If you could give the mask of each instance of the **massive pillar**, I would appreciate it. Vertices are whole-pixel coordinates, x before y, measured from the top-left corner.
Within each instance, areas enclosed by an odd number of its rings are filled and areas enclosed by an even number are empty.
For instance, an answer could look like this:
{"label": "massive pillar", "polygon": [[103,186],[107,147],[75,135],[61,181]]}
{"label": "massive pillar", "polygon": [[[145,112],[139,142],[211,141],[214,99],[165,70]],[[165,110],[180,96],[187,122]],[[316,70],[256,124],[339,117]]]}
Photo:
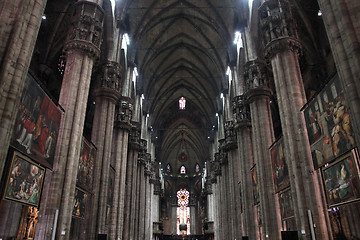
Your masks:
{"label": "massive pillar", "polygon": [[97,153],[94,165],[93,198],[92,196],[91,220],[93,224],[91,224],[90,237],[95,237],[95,226],[97,226],[96,233],[105,233],[105,228],[107,200],[109,174],[111,150],[113,132],[115,109],[115,105],[120,96],[121,76],[121,66],[115,62],[107,62],[101,69],[101,73],[100,81],[94,92],[95,98],[95,106],[92,136],[92,140],[97,148]]}
{"label": "massive pillar", "polygon": [[110,215],[109,234],[109,239],[122,239],[123,232],[124,216],[125,201],[126,191],[126,187],[127,181],[126,181],[128,157],[128,144],[129,132],[131,127],[132,109],[132,105],[129,99],[122,97],[118,103],[116,110],[114,135],[114,153],[115,167],[114,196]]}
{"label": "massive pillar", "polygon": [[232,234],[231,239],[241,239],[242,234],[241,213],[241,198],[238,177],[238,159],[237,138],[234,123],[234,121],[226,121],[224,125],[225,133],[225,148],[228,154],[228,171],[229,177],[228,184],[229,194],[226,196],[230,199],[229,210],[229,214],[232,220],[231,222],[232,226]]}
{"label": "massive pillar", "polygon": [[278,201],[275,196],[274,182],[272,176],[272,168],[269,148],[274,141],[274,137],[272,120],[270,106],[270,96],[272,95],[272,91],[269,87],[269,80],[267,75],[266,77],[266,67],[264,63],[258,60],[246,62],[244,76],[246,83],[246,91],[245,95],[250,104],[253,141],[254,158],[256,165],[259,188],[260,208],[261,222],[262,220],[263,237],[271,239],[280,239],[280,222]]}
{"label": "massive pillar", "polygon": [[326,0],[318,0],[319,5],[322,12],[322,16],[332,51],[337,70],[345,92],[345,96],[349,102],[353,120],[352,122],[357,138],[359,143],[360,123],[360,71],[360,23],[358,19],[360,4],[359,0],[340,0],[336,1]]}
{"label": "massive pillar", "polygon": [[298,58],[298,54],[301,49],[300,43],[297,39],[297,35],[290,5],[287,0],[270,0],[263,3],[259,10],[262,31],[264,35],[263,39],[267,58],[271,61],[278,101],[285,148],[286,159],[288,164],[292,197],[295,208],[294,209],[296,223],[298,234],[301,239],[307,239],[311,238],[314,229],[309,220],[311,212],[313,221],[316,226],[315,231],[316,238],[323,239],[328,239],[328,232],[325,220],[324,206],[321,196],[321,189],[319,185],[318,176],[316,171],[314,171],[310,147],[307,134],[306,125],[303,113],[300,109],[306,104],[306,98]]}
{"label": "massive pillar", "polygon": [[136,212],[137,210],[136,206],[137,198],[136,190],[137,182],[138,153],[139,149],[140,133],[139,127],[133,126],[130,131],[129,138],[129,147],[127,168],[126,175],[126,186],[124,218],[124,225],[123,238],[121,238],[125,240],[130,239],[135,239],[134,234],[135,236],[135,221],[138,219],[134,216],[137,216]]}
{"label": "massive pillar", "polygon": [[147,185],[145,181],[145,169],[146,161],[147,141],[141,138],[140,143],[140,149],[138,153],[138,170],[137,195],[138,199],[137,200],[137,227],[135,235],[135,239],[143,239],[145,235],[145,210],[146,198],[145,200],[146,194],[146,187]]}
{"label": "massive pillar", "polygon": [[[50,216],[55,216],[55,209],[59,208],[59,215],[56,235],[56,239],[69,239],[69,234],[71,226],[72,215],[76,181],[85,116],[91,76],[93,66],[95,59],[100,55],[100,47],[102,32],[103,16],[104,14],[102,9],[98,4],[87,1],[80,1],[75,4],[75,10],[72,21],[72,24],[64,50],[66,54],[66,66],[63,79],[59,102],[61,106],[65,109],[65,113],[61,122],[59,133],[57,153],[55,157],[55,174],[50,191],[52,192],[50,202],[52,206],[48,213]],[[54,221],[50,218],[46,220],[50,224]]]}
{"label": "massive pillar", "polygon": [[0,152],[0,179],[1,179],[8,149],[18,107],[25,80],[27,75],[37,37],[46,3],[46,0],[23,1],[17,0],[3,0],[0,4],[0,18],[1,22],[0,29],[0,141],[2,145]]}
{"label": "massive pillar", "polygon": [[250,240],[251,239],[260,239],[256,229],[257,222],[254,213],[254,201],[252,189],[252,184],[251,173],[250,169],[253,167],[254,163],[253,154],[252,137],[250,108],[248,104],[243,95],[240,95],[233,98],[233,112],[235,119],[235,127],[237,134],[237,142],[239,154],[239,162],[237,168],[240,172],[239,177],[241,193],[241,199],[243,214],[243,228],[244,236],[248,236]]}
{"label": "massive pillar", "polygon": [[212,182],[213,186],[214,192],[213,190],[214,198],[214,206],[221,206],[219,207],[214,207],[214,235],[216,240],[222,239],[222,232],[221,228],[222,224],[222,219],[221,210],[222,208],[220,198],[221,193],[220,190],[220,184],[221,166],[219,157],[219,153],[218,152],[214,154],[214,157],[210,162],[211,184]]}

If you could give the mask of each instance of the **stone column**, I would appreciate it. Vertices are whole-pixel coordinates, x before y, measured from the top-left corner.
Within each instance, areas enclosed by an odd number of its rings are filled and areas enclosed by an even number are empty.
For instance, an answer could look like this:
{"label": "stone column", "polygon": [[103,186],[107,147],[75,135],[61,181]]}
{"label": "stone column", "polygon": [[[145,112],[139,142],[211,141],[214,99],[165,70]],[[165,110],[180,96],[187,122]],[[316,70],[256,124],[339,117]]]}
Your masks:
{"label": "stone column", "polygon": [[266,64],[258,60],[246,62],[244,78],[246,82],[246,89],[245,98],[249,101],[251,112],[251,117],[253,141],[254,159],[257,165],[259,188],[260,207],[263,230],[263,234],[266,238],[273,239],[280,239],[280,221],[278,201],[275,197],[275,193],[274,184],[272,176],[272,167],[269,149],[270,145],[275,141],[274,137],[270,106],[270,97],[272,94],[269,84],[269,79],[266,72]]}
{"label": "stone column", "polygon": [[[102,32],[103,16],[104,14],[102,8],[97,4],[86,1],[75,2],[75,13],[72,18],[72,26],[69,32],[68,38],[64,48],[67,63],[65,68],[59,102],[61,106],[65,109],[65,113],[62,119],[59,132],[57,153],[55,157],[55,173],[54,180],[51,187],[52,195],[50,201],[54,209],[50,209],[50,215],[55,215],[55,208],[59,208],[58,229],[57,227],[56,239],[69,239],[69,234],[71,226],[73,203],[75,191],[77,172],[79,160],[87,102],[92,71],[93,66],[95,59],[100,55],[100,47]],[[53,219],[47,221],[51,224]]]}
{"label": "stone column", "polygon": [[228,173],[229,177],[228,184],[229,192],[228,197],[230,201],[229,210],[229,214],[232,219],[232,234],[231,239],[241,239],[242,235],[241,214],[241,197],[239,189],[238,180],[238,172],[237,163],[238,159],[237,148],[237,140],[236,133],[234,125],[234,121],[226,121],[224,125],[225,133],[225,148],[228,154]]}
{"label": "stone column", "polygon": [[215,239],[221,239],[222,237],[222,233],[221,229],[222,223],[222,217],[220,209],[221,208],[220,193],[220,189],[219,185],[220,185],[219,179],[221,174],[221,165],[219,159],[219,154],[218,152],[214,154],[214,158],[210,161],[210,167],[211,177],[212,175],[211,181],[213,185],[214,190],[213,195],[214,193],[214,198],[215,206],[220,206],[220,207],[215,207],[214,210],[214,231]]}
{"label": "stone column", "polygon": [[360,25],[358,17],[360,6],[360,2],[356,0],[340,0],[336,1],[326,0],[318,0],[319,5],[322,12],[322,16],[332,52],[340,80],[341,81],[345,92],[345,96],[349,103],[352,114],[352,125],[356,134],[354,134],[357,138],[357,142],[360,142],[359,134],[360,132],[360,81],[360,51]]}
{"label": "stone column", "polygon": [[[120,97],[121,75],[121,66],[115,62],[108,62],[101,67],[100,75],[101,74],[99,83],[94,92],[95,100],[95,106],[93,126],[92,137],[93,142],[97,148],[97,153],[94,165],[93,190],[91,213],[91,226],[90,235],[93,236],[98,233],[105,233],[105,228],[108,186],[110,162],[112,138],[113,132],[115,109],[115,104]],[[97,226],[96,233],[95,230],[95,226]]]}
{"label": "stone column", "polygon": [[243,211],[243,231],[245,235],[249,237],[249,239],[258,239],[257,229],[256,224],[254,213],[254,205],[252,188],[249,186],[252,186],[251,172],[250,170],[254,164],[253,155],[252,136],[251,123],[251,119],[250,106],[246,101],[243,95],[240,95],[233,98],[233,112],[235,119],[235,126],[237,134],[237,141],[239,152],[239,161],[238,168],[240,171],[240,179],[241,199]]}
{"label": "stone column", "polygon": [[133,231],[135,227],[136,198],[137,168],[138,156],[140,136],[140,131],[138,127],[133,126],[130,131],[129,138],[129,148],[127,168],[126,175],[126,194],[124,216],[124,225],[123,238],[124,240],[129,239],[135,239],[134,236],[135,232]]}
{"label": "stone column", "polygon": [[143,239],[145,234],[145,205],[146,191],[145,172],[146,157],[147,145],[147,141],[141,138],[140,143],[140,149],[138,155],[138,167],[139,171],[138,172],[139,176],[138,187],[138,204],[139,202],[137,221],[138,221],[137,238],[135,239]]}
{"label": "stone column", "polygon": [[115,163],[115,170],[114,193],[114,197],[112,205],[113,206],[110,214],[109,233],[109,239],[122,239],[123,226],[124,222],[124,209],[126,190],[126,176],[127,172],[128,152],[128,142],[129,132],[131,127],[132,109],[132,105],[130,99],[122,97],[118,103],[116,107],[114,139],[115,145],[115,151],[114,155]]}
{"label": "stone column", "polygon": [[46,0],[23,1],[17,0],[3,0],[0,4],[0,18],[1,22],[0,31],[0,141],[2,145],[0,152],[0,179],[1,179],[14,124],[24,84],[28,71],[41,22],[43,13],[46,5]]}
{"label": "stone column", "polygon": [[151,210],[152,206],[151,205],[151,199],[153,194],[151,190],[151,187],[150,180],[152,176],[152,167],[151,154],[147,153],[146,152],[146,156],[144,170],[145,180],[143,184],[145,184],[145,213],[144,219],[145,223],[144,230],[144,239],[146,240],[150,240],[151,236],[150,234]]}
{"label": "stone column", "polygon": [[[289,170],[291,190],[298,234],[301,239],[307,239],[311,238],[311,228],[314,227],[309,225],[308,210],[310,210],[313,218],[313,221],[316,226],[315,230],[316,238],[323,239],[329,239],[328,231],[325,219],[325,207],[322,200],[320,187],[317,174],[314,170],[309,142],[303,112],[299,110],[306,104],[306,98],[298,60],[298,54],[301,49],[301,45],[297,39],[297,33],[295,27],[294,19],[291,13],[291,7],[288,0],[271,0],[266,2],[259,8],[259,12],[262,31],[265,35],[263,38],[266,56],[271,61],[278,101],[285,148],[285,152]],[[305,235],[300,232],[305,230]]]}

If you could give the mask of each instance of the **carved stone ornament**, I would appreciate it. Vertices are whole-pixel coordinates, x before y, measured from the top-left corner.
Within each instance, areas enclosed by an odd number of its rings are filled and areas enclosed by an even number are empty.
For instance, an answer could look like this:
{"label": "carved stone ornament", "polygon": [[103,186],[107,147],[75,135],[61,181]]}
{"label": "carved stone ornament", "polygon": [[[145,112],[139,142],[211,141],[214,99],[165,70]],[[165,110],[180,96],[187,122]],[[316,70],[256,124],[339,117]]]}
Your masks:
{"label": "carved stone ornament", "polygon": [[235,118],[235,126],[236,128],[240,126],[240,125],[244,125],[248,126],[251,122],[251,116],[249,104],[247,102],[244,96],[243,95],[239,95],[239,96],[234,97],[232,101],[232,108],[233,114]]}
{"label": "carved stone ornament", "polygon": [[132,104],[124,100],[120,100],[116,106],[115,117],[115,122],[114,126],[118,128],[129,129],[131,128],[132,110],[133,109]]}
{"label": "carved stone ornament", "polygon": [[237,135],[235,130],[234,123],[233,121],[227,121],[224,123],[225,135],[225,141],[226,147],[225,145],[226,150],[229,150],[237,148]]}
{"label": "carved stone ornament", "polygon": [[228,155],[226,141],[225,139],[220,139],[219,142],[219,161],[221,165],[226,165],[228,162]]}
{"label": "carved stone ornament", "polygon": [[211,173],[215,176],[217,176],[221,175],[221,170],[220,157],[219,153],[215,153],[214,155],[214,159],[211,161],[210,162],[210,169]]}
{"label": "carved stone ornament", "polygon": [[244,67],[244,74],[245,84],[246,90],[258,88],[271,88],[270,81],[270,72],[268,71],[266,63],[262,60],[256,59],[257,60],[249,61],[247,62]]}
{"label": "carved stone ornament", "polygon": [[77,50],[84,52],[92,57],[98,58],[100,54],[100,47],[102,40],[102,32],[103,26],[104,12],[102,8],[97,4],[92,2],[84,1],[80,1],[75,3],[75,9],[72,18],[72,23],[65,46],[64,51]]}
{"label": "carved stone ornament", "polygon": [[152,176],[154,172],[153,168],[154,166],[151,160],[151,155],[150,153],[146,153],[145,156],[145,161],[144,172],[145,176],[147,176],[152,177]]}
{"label": "carved stone ornament", "polygon": [[131,148],[135,149],[139,149],[140,141],[141,130],[137,127],[133,127],[135,126],[131,127],[129,135],[129,143]]}
{"label": "carved stone ornament", "polygon": [[292,16],[292,12],[290,4],[288,0],[267,0],[261,5],[259,9],[260,25],[262,34],[262,38],[265,48],[265,57],[271,58],[280,51],[286,50],[290,50],[294,51],[298,53],[301,49],[301,46],[297,39],[298,39],[296,28],[296,23],[294,17]]}
{"label": "carved stone ornament", "polygon": [[109,61],[102,66],[102,72],[100,78],[100,85],[99,87],[103,88],[107,88],[115,91],[120,92],[121,88],[121,80],[122,67],[119,63],[115,62]]}
{"label": "carved stone ornament", "polygon": [[138,155],[138,163],[141,164],[145,165],[146,163],[147,155],[146,157],[147,151],[147,141],[143,139],[140,139],[140,145]]}

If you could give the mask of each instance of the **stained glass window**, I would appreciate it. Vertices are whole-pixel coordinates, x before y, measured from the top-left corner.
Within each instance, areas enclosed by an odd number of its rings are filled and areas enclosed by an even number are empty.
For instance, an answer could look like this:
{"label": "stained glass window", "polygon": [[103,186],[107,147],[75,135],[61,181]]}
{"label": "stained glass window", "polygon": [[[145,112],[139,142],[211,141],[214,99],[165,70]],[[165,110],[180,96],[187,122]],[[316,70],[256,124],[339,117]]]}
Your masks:
{"label": "stained glass window", "polygon": [[182,96],[179,100],[179,109],[181,110],[185,110],[186,103],[186,99],[183,97]]}
{"label": "stained glass window", "polygon": [[199,164],[196,164],[195,170],[197,174],[200,170],[200,168]]}
{"label": "stained glass window", "polygon": [[[185,189],[180,189],[177,193],[178,200],[177,217],[177,234],[180,235],[184,234],[189,235],[190,235],[190,208],[188,207],[189,201],[189,192]],[[181,224],[186,225],[186,230],[180,230],[180,226]]]}
{"label": "stained glass window", "polygon": [[166,167],[166,170],[169,174],[171,171],[171,167],[169,163],[168,163]]}
{"label": "stained glass window", "polygon": [[181,166],[180,170],[180,174],[186,174],[186,169],[184,165],[182,166]]}

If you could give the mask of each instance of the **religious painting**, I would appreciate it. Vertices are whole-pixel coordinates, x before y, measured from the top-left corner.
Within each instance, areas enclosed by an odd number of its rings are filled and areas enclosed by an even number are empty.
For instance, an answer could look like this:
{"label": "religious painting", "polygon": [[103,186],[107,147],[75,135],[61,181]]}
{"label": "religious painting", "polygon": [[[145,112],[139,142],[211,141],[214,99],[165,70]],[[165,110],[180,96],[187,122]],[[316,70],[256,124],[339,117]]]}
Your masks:
{"label": "religious painting", "polygon": [[22,154],[14,152],[9,173],[5,190],[4,198],[8,200],[15,201],[19,202],[25,205],[28,205],[38,207],[39,205],[43,182],[45,175],[45,169],[42,167],[34,163],[28,158]]}
{"label": "religious painting", "polygon": [[110,168],[109,175],[109,184],[108,189],[107,204],[111,206],[112,206],[114,194],[115,175],[115,170],[112,168]]}
{"label": "religious painting", "polygon": [[87,190],[91,189],[92,183],[93,168],[94,164],[94,160],[96,156],[96,149],[94,145],[84,138],[83,139],[82,144],[81,146],[77,178],[77,185]]}
{"label": "religious painting", "polygon": [[254,204],[258,204],[259,202],[259,187],[257,177],[256,166],[254,166],[251,170],[252,182],[253,194]]}
{"label": "religious painting", "polygon": [[29,74],[26,79],[17,115],[12,138],[11,145],[20,151],[26,154],[39,163],[47,167],[52,168],[54,159],[55,148],[57,140],[62,111],[45,93],[31,76]]}
{"label": "religious painting", "polygon": [[337,161],[326,167],[322,169],[325,188],[328,203],[329,207],[338,205],[359,200],[360,194],[360,190],[359,171],[357,162],[355,159],[355,149],[347,154]]}
{"label": "religious painting", "polygon": [[85,210],[87,201],[88,194],[78,188],[75,189],[74,203],[72,215],[74,217],[80,218],[84,218],[85,214]]}
{"label": "religious painting", "polygon": [[289,186],[290,184],[289,174],[284,152],[284,143],[283,138],[281,138],[271,146],[270,150],[272,162],[273,174],[273,179],[275,184],[276,192],[277,192]]}
{"label": "religious painting", "polygon": [[294,210],[292,196],[290,189],[288,189],[280,193],[279,194],[279,200],[280,204],[281,216],[282,220],[284,220],[294,216]]}
{"label": "religious painting", "polygon": [[307,126],[308,136],[311,147],[314,164],[315,168],[318,168],[330,162],[354,147],[356,145],[350,117],[349,108],[344,96],[344,92],[340,84],[337,74],[318,95],[312,100],[304,111],[304,114]]}

